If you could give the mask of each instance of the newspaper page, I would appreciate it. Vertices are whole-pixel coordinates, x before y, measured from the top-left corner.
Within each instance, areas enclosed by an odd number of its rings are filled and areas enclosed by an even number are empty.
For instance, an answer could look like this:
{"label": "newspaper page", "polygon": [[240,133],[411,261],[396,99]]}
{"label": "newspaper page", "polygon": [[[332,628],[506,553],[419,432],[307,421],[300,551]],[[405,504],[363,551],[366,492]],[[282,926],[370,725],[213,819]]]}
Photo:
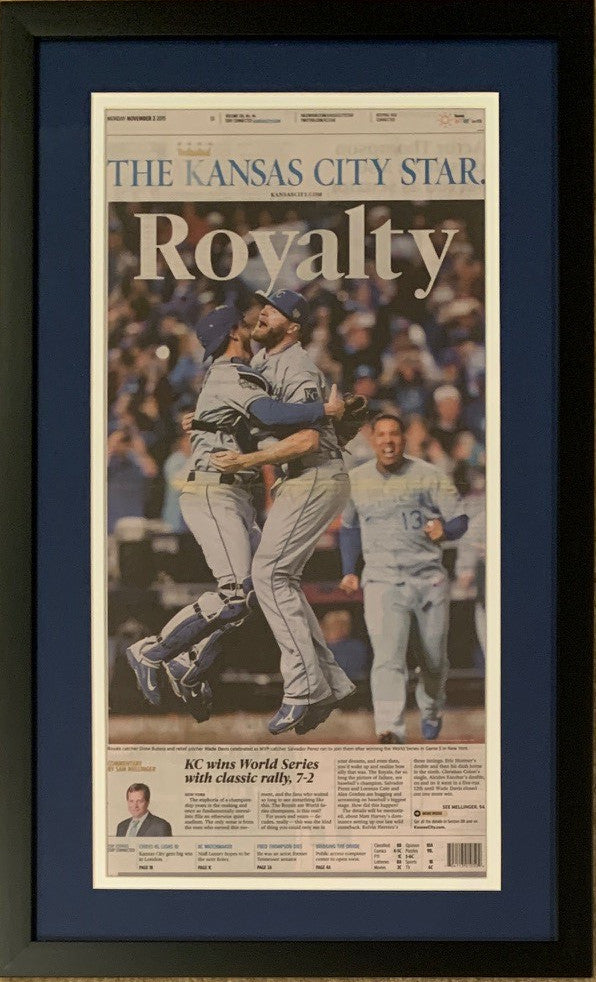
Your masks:
{"label": "newspaper page", "polygon": [[92,148],[92,463],[94,883],[97,888],[202,889],[500,889],[498,107],[496,94],[120,94],[93,95]]}

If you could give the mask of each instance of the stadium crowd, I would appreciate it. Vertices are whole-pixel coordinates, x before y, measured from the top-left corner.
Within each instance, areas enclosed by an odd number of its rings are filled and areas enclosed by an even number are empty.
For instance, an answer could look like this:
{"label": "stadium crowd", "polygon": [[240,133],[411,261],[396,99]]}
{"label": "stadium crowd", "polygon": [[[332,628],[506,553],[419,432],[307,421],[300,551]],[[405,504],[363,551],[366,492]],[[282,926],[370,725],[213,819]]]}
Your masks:
{"label": "stadium crowd", "polygon": [[[451,474],[460,492],[481,508],[484,488],[485,414],[484,280],[482,202],[372,204],[366,211],[366,279],[315,280],[307,285],[296,280],[295,267],[308,256],[307,246],[293,244],[275,287],[298,289],[309,299],[312,317],[302,342],[327,378],[344,389],[366,394],[373,410],[396,410],[407,423],[407,453],[432,462]],[[342,259],[344,204],[224,204],[216,207],[186,203],[167,207],[183,216],[190,231],[180,250],[194,278],[176,282],[160,255],[162,279],[138,280],[138,213],[157,206],[116,204],[110,206],[108,278],[108,521],[111,534],[119,519],[132,516],[163,520],[178,532],[185,528],[177,506],[176,479],[186,471],[191,446],[181,427],[182,416],[194,407],[205,373],[201,346],[193,328],[199,317],[218,304],[233,302],[243,309],[251,304],[253,290],[263,289],[268,279],[259,253],[251,241],[251,229],[276,227],[301,233],[323,226],[337,231]],[[392,268],[402,275],[392,280],[380,280],[373,263],[373,231],[390,218],[393,228],[436,228],[436,249],[445,243],[440,229],[458,229],[434,286],[426,300],[415,300],[414,291],[427,277],[411,235],[393,236]],[[202,236],[217,229],[230,229],[245,238],[250,256],[242,276],[232,280],[210,281],[193,265],[194,249]],[[229,268],[229,240],[224,234],[213,238],[213,270],[222,277]],[[348,467],[372,456],[366,427],[349,447]],[[169,222],[160,229],[163,240],[169,236]]]}
{"label": "stadium crowd", "polygon": [[[464,591],[476,582],[480,598],[482,572],[475,571],[483,561],[485,466],[485,359],[483,202],[372,204],[366,208],[366,279],[297,281],[295,269],[308,255],[308,247],[295,244],[302,233],[325,226],[338,233],[340,270],[346,241],[342,226],[346,204],[329,204],[224,204],[213,207],[188,203],[167,206],[167,211],[182,214],[190,231],[180,250],[193,279],[177,282],[161,258],[161,280],[136,280],[139,269],[138,213],[158,206],[120,203],[110,207],[108,278],[108,529],[113,547],[120,520],[136,519],[156,528],[187,531],[178,506],[178,490],[189,471],[190,441],[180,422],[194,408],[206,369],[194,327],[201,316],[220,303],[234,303],[244,310],[253,303],[253,290],[262,290],[269,280],[250,233],[254,228],[296,230],[297,234],[275,288],[298,289],[310,302],[311,320],[301,340],[330,383],[366,395],[373,411],[395,411],[406,421],[407,453],[434,463],[452,476],[477,531],[463,539],[452,574]],[[380,280],[374,266],[373,231],[390,218],[392,228],[458,229],[434,286],[426,300],[415,300],[414,289],[426,286],[428,277],[411,236],[393,236],[392,269],[402,275],[391,281]],[[231,229],[246,240],[250,256],[242,276],[231,281],[206,279],[193,264],[194,249],[202,236],[217,229]],[[356,630],[348,609],[322,612],[321,627],[339,662],[358,685],[367,677],[372,653],[361,629]],[[346,462],[349,469],[373,456],[368,426],[349,444]],[[214,271],[223,277],[229,269],[229,239],[216,235],[212,252]],[[336,546],[334,529],[320,543],[325,551]],[[169,222],[157,226],[164,242],[170,235]],[[445,237],[437,230],[434,244],[440,253]],[[477,638],[483,637],[483,624],[477,624]]]}

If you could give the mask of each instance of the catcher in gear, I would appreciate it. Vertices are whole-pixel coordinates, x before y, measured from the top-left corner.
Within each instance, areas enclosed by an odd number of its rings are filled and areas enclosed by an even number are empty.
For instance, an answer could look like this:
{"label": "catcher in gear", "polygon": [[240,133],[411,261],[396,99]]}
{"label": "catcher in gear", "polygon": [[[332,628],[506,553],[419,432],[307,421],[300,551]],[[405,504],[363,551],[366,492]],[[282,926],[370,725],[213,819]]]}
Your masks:
{"label": "catcher in gear", "polygon": [[203,344],[205,360],[211,359],[192,422],[193,467],[183,488],[179,503],[187,525],[199,543],[218,586],[215,591],[208,591],[176,613],[161,630],[160,634],[140,639],[127,649],[127,659],[145,699],[155,707],[161,703],[160,680],[162,668],[173,690],[198,722],[208,719],[212,693],[205,676],[220,650],[224,633],[239,627],[257,604],[250,577],[251,560],[260,538],[252,496],[253,485],[260,475],[257,469],[241,469],[237,476],[223,477],[212,463],[212,455],[219,450],[237,451],[257,444],[259,437],[279,428],[298,431],[288,450],[291,459],[312,450],[319,439],[318,432],[307,427],[343,414],[343,401],[333,389],[327,402],[316,400],[289,405],[271,397],[267,381],[249,366],[251,326],[240,311],[229,305],[221,305],[201,318],[196,329]]}

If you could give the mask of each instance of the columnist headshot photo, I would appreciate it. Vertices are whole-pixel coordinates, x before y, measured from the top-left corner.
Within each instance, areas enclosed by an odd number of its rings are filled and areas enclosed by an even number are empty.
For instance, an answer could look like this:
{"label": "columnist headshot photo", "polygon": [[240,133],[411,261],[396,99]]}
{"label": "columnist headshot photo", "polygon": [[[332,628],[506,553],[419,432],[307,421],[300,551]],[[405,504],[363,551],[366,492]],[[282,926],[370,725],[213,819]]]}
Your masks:
{"label": "columnist headshot photo", "polygon": [[152,814],[149,810],[150,790],[145,783],[134,783],[127,789],[126,796],[127,805],[131,818],[124,820],[118,824],[116,835],[120,837],[128,836],[163,837],[172,835],[171,825],[165,820]]}

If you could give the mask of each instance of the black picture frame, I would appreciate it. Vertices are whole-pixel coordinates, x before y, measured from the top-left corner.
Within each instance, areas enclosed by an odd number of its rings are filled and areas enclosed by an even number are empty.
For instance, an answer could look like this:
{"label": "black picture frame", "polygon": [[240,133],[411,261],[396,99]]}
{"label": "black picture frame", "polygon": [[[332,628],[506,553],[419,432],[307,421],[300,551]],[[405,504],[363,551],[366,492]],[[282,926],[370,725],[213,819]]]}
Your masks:
{"label": "black picture frame", "polygon": [[[299,4],[299,16],[290,16],[293,5],[260,0],[204,0],[200,3],[74,2],[7,2],[1,8],[1,195],[0,380],[5,415],[1,433],[3,528],[0,550],[0,602],[2,677],[0,700],[1,764],[0,923],[0,968],[7,976],[284,976],[288,974],[323,976],[491,976],[584,977],[592,975],[591,838],[593,472],[590,452],[578,454],[578,447],[593,447],[593,272],[592,268],[593,8],[587,0],[521,0],[507,6],[488,0],[403,0],[398,4],[350,0],[340,7],[306,0]],[[36,585],[34,580],[35,444],[35,202],[36,47],[41,38],[137,38],[142,23],[142,37],[211,37],[373,39],[547,38],[558,42],[560,324],[572,324],[582,350],[560,343],[560,392],[558,457],[559,499],[557,638],[559,657],[557,682],[558,936],[555,941],[352,941],[83,942],[35,941],[33,916],[34,880],[32,849],[35,833],[35,777],[32,758],[35,720],[32,679]]]}

